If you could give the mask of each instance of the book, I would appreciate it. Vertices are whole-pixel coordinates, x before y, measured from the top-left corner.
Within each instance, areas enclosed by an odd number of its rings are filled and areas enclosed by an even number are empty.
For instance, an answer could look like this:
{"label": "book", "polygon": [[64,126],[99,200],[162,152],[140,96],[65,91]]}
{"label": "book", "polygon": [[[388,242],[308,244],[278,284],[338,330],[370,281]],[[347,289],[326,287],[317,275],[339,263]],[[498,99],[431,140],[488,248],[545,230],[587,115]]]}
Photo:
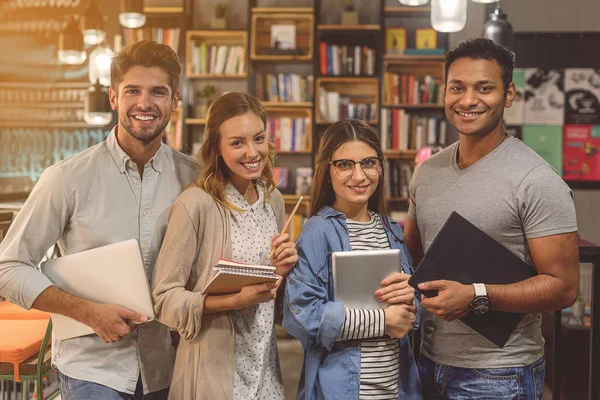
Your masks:
{"label": "book", "polygon": [[[436,280],[450,280],[459,282],[466,285],[474,283],[495,284],[509,284],[522,281],[536,275],[535,269],[485,232],[470,222],[458,213],[453,211],[427,250],[425,255],[408,282],[412,286],[417,288],[419,283]],[[502,348],[522,319],[523,314],[492,310],[484,314],[477,315],[470,312],[460,320],[500,348]],[[422,292],[427,297],[437,296],[437,291]]]}
{"label": "book", "polygon": [[525,68],[525,124],[538,125],[562,125],[564,121],[564,109],[565,105],[564,86],[564,70],[560,69],[555,69]]}
{"label": "book", "polygon": [[237,293],[245,286],[277,281],[278,277],[275,273],[275,267],[271,266],[256,265],[229,260],[221,258],[214,267],[213,276],[201,293],[208,295],[217,295]]}
{"label": "book", "polygon": [[306,195],[310,194],[310,191],[312,183],[312,178],[313,172],[312,168],[306,167],[300,167],[296,169],[296,195]]}
{"label": "book", "polygon": [[578,124],[595,125],[600,124],[600,70],[589,68],[569,68],[565,70],[565,125],[572,124]]}
{"label": "book", "polygon": [[386,54],[391,55],[399,55],[404,54],[406,47],[406,30],[403,28],[387,28],[385,32],[386,38]]}
{"label": "book", "polygon": [[405,54],[408,55],[444,55],[446,54],[446,50],[442,48],[435,48],[421,49],[409,48],[405,50]]}
{"label": "book", "polygon": [[561,126],[527,125],[523,127],[522,134],[522,141],[537,153],[560,174],[562,175],[562,163],[563,159],[562,150],[562,138],[563,134]]}
{"label": "book", "polygon": [[591,181],[600,181],[600,125],[565,125],[563,135],[563,178],[566,180]]}
{"label": "book", "polygon": [[415,34],[415,47],[418,49],[435,49],[437,46],[437,31],[433,29],[429,28],[424,28],[420,29],[416,29]]}

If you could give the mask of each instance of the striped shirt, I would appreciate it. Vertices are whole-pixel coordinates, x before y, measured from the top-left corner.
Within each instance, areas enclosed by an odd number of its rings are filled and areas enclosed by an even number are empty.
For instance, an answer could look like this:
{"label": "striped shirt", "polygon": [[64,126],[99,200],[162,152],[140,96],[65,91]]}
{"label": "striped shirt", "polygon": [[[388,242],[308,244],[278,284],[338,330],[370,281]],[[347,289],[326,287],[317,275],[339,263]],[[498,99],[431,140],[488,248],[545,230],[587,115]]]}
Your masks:
{"label": "striped shirt", "polygon": [[[398,399],[399,362],[400,363],[398,340],[385,335],[385,315],[384,310],[346,309],[346,317],[340,333],[339,340],[361,340],[361,362],[359,400]],[[350,240],[350,245],[353,250],[389,249],[390,245],[381,220],[378,214],[370,212],[371,220],[367,222],[359,222],[348,219],[347,224]]]}

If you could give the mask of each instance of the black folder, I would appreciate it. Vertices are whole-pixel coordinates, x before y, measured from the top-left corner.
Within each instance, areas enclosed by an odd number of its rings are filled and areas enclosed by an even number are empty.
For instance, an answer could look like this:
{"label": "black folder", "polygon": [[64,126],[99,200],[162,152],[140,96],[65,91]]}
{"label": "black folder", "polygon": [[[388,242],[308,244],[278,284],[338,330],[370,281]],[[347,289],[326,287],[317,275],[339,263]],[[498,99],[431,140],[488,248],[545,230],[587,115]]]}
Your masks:
{"label": "black folder", "polygon": [[[435,280],[448,280],[457,281],[464,284],[480,283],[489,284],[509,284],[518,282],[536,275],[535,269],[530,265],[457,213],[453,211],[433,241],[423,259],[409,280],[409,284],[417,289],[419,283]],[[482,315],[476,315],[470,312],[460,320],[499,347],[502,348],[525,314],[511,313],[492,310]],[[422,293],[428,297],[432,297],[437,295],[436,291],[427,293]]]}

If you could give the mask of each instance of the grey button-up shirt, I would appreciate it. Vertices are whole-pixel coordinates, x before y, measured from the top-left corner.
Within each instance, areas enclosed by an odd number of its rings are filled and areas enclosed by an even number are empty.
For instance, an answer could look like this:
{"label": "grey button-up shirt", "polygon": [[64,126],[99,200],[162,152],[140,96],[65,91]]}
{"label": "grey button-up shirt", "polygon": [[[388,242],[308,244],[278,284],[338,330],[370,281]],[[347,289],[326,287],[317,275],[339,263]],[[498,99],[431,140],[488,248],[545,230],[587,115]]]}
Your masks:
{"label": "grey button-up shirt", "polygon": [[[63,255],[70,254],[134,238],[139,241],[148,280],[152,277],[153,267],[166,230],[168,212],[173,202],[186,186],[198,178],[199,167],[196,161],[162,144],[152,159],[144,167],[142,180],[135,164],[116,142],[116,126],[105,141],[46,169],[25,203],[0,246],[0,295],[21,306],[30,309],[35,299],[52,283],[35,266],[39,264],[48,248],[57,243]],[[53,365],[69,377],[98,383],[132,395],[141,374],[145,394],[169,387],[174,359],[168,328],[157,322],[149,322],[116,343],[104,343],[96,334],[62,341],[53,340]]]}

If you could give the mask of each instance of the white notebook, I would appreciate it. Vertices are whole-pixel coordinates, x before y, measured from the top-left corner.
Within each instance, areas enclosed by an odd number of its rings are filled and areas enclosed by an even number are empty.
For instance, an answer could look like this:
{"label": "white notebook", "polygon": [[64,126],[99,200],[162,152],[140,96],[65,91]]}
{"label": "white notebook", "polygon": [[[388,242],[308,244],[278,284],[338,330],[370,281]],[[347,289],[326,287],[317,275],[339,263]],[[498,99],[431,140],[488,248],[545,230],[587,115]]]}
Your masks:
{"label": "white notebook", "polygon": [[[72,295],[99,303],[108,304],[117,304],[146,316],[151,320],[155,317],[154,313],[148,280],[147,280],[138,241],[132,239],[50,260],[42,266],[42,270],[56,287]],[[53,336],[60,340],[87,335],[94,333],[93,329],[88,326],[63,315],[52,313],[53,331]]]}
{"label": "white notebook", "polygon": [[276,267],[249,264],[223,259],[219,259],[218,264],[214,266],[213,276],[201,293],[211,295],[228,294],[240,292],[244,286],[276,281],[278,276],[275,272]]}

